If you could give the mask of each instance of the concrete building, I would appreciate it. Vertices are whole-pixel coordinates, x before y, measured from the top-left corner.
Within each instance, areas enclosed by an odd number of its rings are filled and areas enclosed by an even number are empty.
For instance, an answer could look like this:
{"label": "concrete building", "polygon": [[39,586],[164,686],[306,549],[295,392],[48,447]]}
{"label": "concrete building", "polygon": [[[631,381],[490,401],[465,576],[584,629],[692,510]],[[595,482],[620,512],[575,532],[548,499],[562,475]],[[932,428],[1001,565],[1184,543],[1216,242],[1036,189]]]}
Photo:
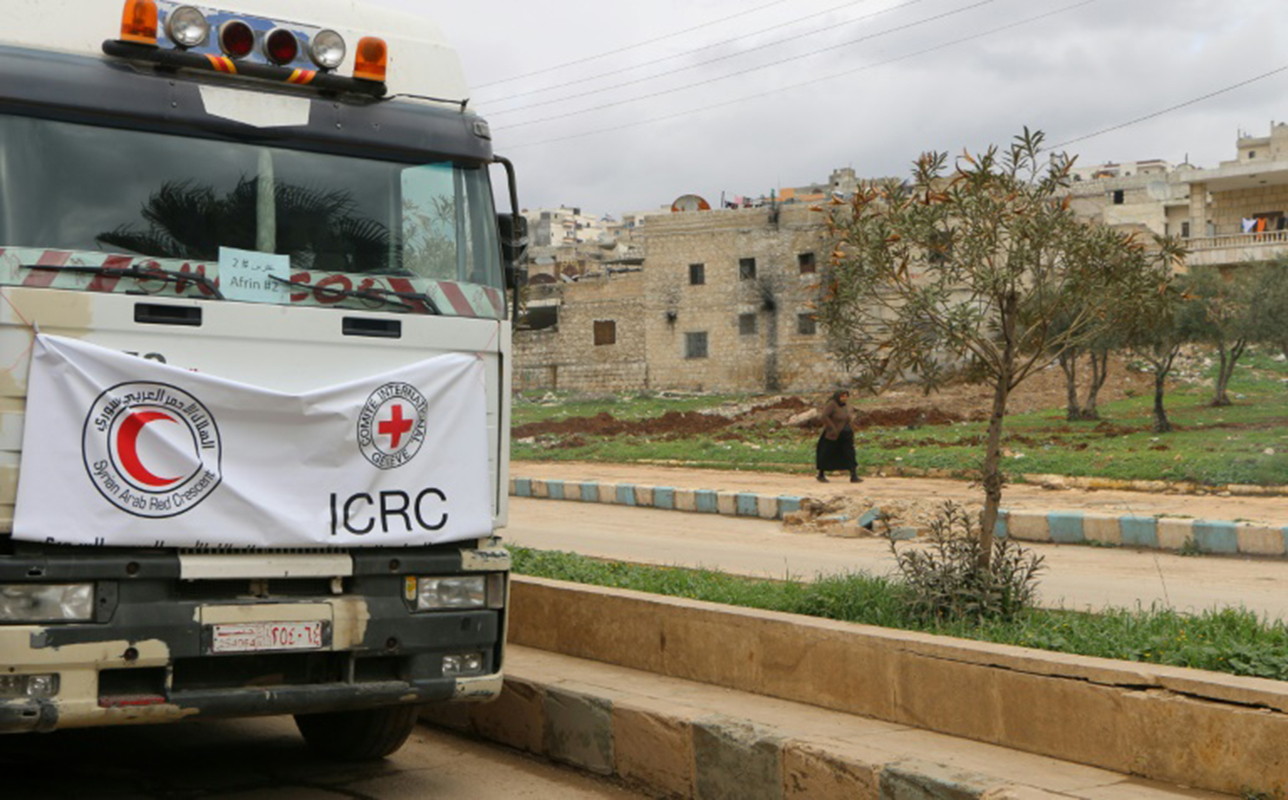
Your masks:
{"label": "concrete building", "polygon": [[606,219],[583,213],[579,207],[561,207],[553,209],[526,209],[522,212],[528,220],[530,245],[540,247],[546,247],[590,243],[599,241],[605,234],[609,223]]}
{"label": "concrete building", "polygon": [[1188,226],[1192,235],[1189,242],[1190,252],[1187,262],[1190,266],[1230,266],[1273,259],[1288,254],[1288,123],[1272,124],[1269,136],[1259,137],[1244,135],[1237,140],[1237,157],[1210,170],[1192,170],[1172,175],[1172,182],[1186,187],[1190,199]]}

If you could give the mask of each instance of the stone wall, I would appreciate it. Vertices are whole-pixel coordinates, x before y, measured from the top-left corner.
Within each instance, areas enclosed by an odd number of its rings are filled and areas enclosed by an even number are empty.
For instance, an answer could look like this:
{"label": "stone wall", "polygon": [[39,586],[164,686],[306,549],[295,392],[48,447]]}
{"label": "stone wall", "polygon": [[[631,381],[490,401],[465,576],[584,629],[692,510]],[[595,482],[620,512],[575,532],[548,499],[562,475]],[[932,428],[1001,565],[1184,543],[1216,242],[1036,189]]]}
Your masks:
{"label": "stone wall", "polygon": [[[516,331],[514,335],[514,383],[517,390],[563,390],[586,393],[616,393],[645,388],[648,372],[643,318],[644,284],[643,272],[603,275],[560,286],[556,292],[561,299],[558,326],[538,331]],[[604,337],[604,324],[611,323],[614,342],[596,344],[596,322],[601,323],[601,342]]]}

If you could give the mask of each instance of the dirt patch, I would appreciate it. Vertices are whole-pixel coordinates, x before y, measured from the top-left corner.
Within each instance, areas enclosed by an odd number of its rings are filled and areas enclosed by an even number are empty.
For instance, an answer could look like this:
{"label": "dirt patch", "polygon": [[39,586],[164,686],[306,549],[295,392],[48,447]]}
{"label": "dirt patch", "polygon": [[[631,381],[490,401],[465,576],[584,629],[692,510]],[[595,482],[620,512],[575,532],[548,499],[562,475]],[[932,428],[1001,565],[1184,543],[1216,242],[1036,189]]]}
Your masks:
{"label": "dirt patch", "polygon": [[660,417],[633,421],[618,420],[608,412],[602,412],[592,417],[581,417],[530,423],[515,427],[512,431],[512,436],[517,439],[547,435],[576,437],[633,435],[650,436],[670,435],[675,437],[717,432],[732,425],[734,420],[721,416],[696,412],[667,412]]}
{"label": "dirt patch", "polygon": [[[884,536],[889,531],[902,530],[919,538],[927,535],[932,521],[943,513],[943,499],[896,499],[854,495],[835,495],[822,499],[805,499],[801,511],[788,514],[783,521],[784,529],[796,533],[813,533],[845,538],[863,538]],[[983,507],[977,503],[963,503],[963,507],[972,514],[979,514]]]}

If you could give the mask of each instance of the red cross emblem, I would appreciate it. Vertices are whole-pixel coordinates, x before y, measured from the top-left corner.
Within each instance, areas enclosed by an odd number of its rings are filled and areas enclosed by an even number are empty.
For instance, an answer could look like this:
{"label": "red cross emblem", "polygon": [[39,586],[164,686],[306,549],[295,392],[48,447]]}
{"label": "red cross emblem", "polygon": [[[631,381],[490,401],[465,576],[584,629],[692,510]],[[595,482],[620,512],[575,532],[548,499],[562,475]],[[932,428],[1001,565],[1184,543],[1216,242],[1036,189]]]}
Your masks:
{"label": "red cross emblem", "polygon": [[390,450],[397,450],[400,446],[403,436],[411,431],[414,425],[414,419],[403,419],[403,406],[399,403],[393,403],[391,407],[391,419],[379,421],[377,429],[379,434],[390,436]]}

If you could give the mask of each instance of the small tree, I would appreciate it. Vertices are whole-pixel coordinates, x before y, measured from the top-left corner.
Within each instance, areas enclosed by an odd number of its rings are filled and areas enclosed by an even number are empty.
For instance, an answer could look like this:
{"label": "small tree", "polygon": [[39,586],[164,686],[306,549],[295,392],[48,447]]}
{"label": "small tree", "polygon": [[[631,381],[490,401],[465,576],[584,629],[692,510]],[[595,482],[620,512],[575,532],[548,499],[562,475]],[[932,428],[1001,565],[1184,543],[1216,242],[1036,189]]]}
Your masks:
{"label": "small tree", "polygon": [[1180,281],[1169,263],[1159,263],[1137,276],[1135,289],[1124,294],[1124,300],[1115,308],[1122,323],[1119,329],[1130,353],[1150,364],[1154,378],[1153,432],[1166,433],[1173,429],[1163,406],[1166,382],[1182,346],[1190,338],[1182,317],[1187,298]]}
{"label": "small tree", "polygon": [[1259,338],[1279,348],[1284,357],[1288,359],[1288,258],[1281,258],[1276,261],[1256,268],[1252,279],[1254,285],[1251,314],[1253,328],[1260,333]]}
{"label": "small tree", "polygon": [[1228,385],[1238,361],[1249,344],[1262,333],[1256,330],[1252,307],[1254,284],[1252,272],[1248,267],[1238,268],[1227,276],[1211,267],[1193,268],[1186,284],[1187,290],[1193,301],[1186,306],[1185,321],[1194,340],[1208,343],[1216,348],[1218,359],[1218,370],[1211,406],[1227,406],[1231,404],[1228,394]]}
{"label": "small tree", "polygon": [[[945,153],[924,154],[915,164],[910,182],[863,187],[847,205],[835,207],[828,224],[836,240],[828,289],[820,305],[820,317],[836,357],[873,388],[911,374],[931,385],[971,360],[991,384],[993,397],[982,469],[985,504],[981,519],[979,559],[988,567],[1004,481],[1000,463],[1003,425],[1010,393],[1033,371],[1069,348],[1080,346],[1102,328],[1109,314],[1104,302],[1120,296],[1125,272],[1145,264],[1144,250],[1113,230],[1087,227],[1076,220],[1062,192],[1069,182],[1070,158],[1041,153],[1042,133],[1025,130],[1004,152],[995,147],[977,155],[963,154],[949,172]],[[1055,327],[1068,293],[1079,293],[1089,301]],[[1082,257],[1099,249],[1113,257],[1102,259]]]}

